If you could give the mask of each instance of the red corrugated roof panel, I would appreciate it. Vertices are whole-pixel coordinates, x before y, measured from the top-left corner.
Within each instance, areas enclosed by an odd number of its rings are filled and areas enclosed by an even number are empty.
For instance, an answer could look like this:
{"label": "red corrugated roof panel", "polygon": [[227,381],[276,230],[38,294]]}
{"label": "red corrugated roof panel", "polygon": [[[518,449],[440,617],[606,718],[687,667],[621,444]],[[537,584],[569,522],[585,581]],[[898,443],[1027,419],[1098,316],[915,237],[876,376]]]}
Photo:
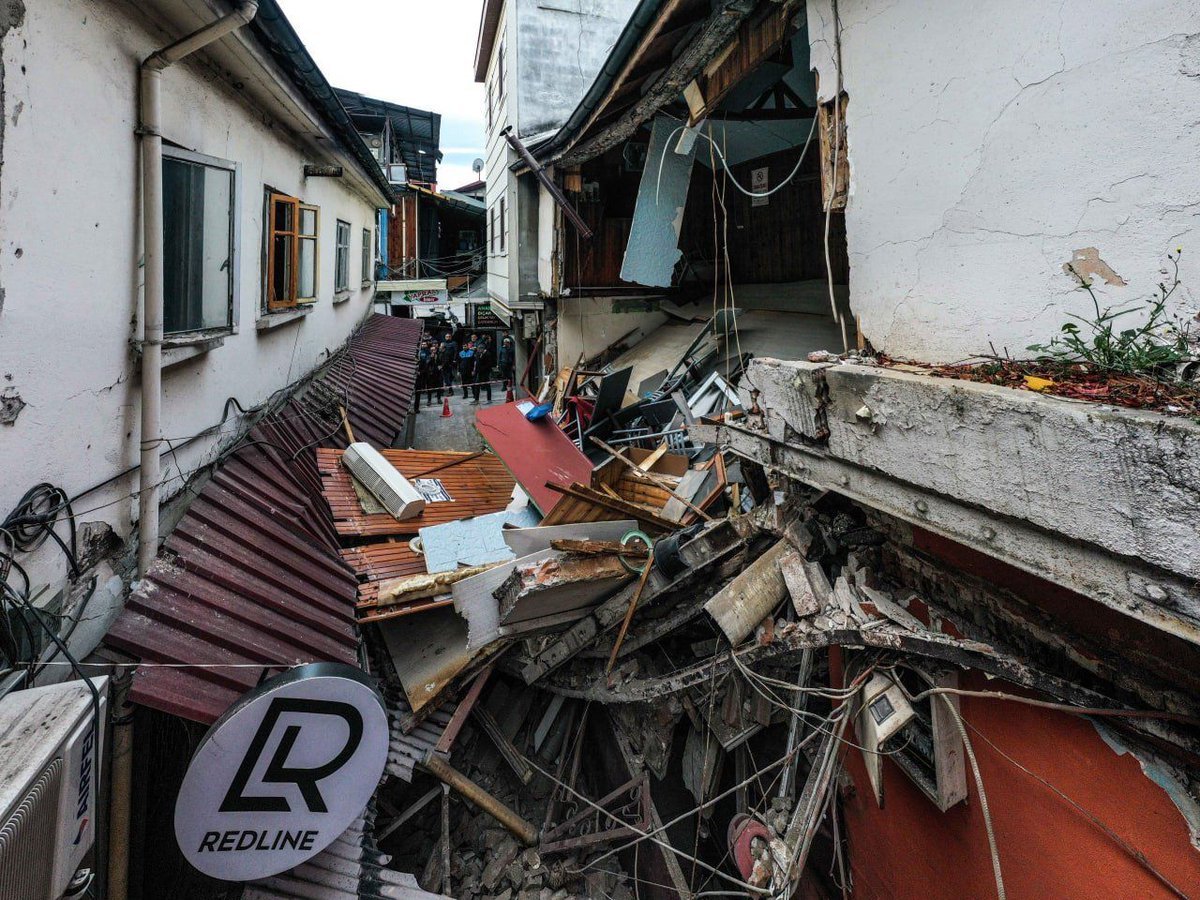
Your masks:
{"label": "red corrugated roof panel", "polygon": [[345,536],[383,536],[414,535],[423,527],[504,510],[510,501],[515,482],[494,454],[412,450],[382,450],[383,456],[407,478],[427,477],[441,482],[453,501],[427,503],[421,515],[401,522],[387,513],[365,513],[348,473],[341,464],[342,450],[322,449],[317,452],[318,467],[323,481],[323,493],[331,509],[337,534]]}
{"label": "red corrugated roof panel", "polygon": [[565,485],[574,482],[589,483],[593,465],[587,458],[550,418],[532,422],[526,419],[523,410],[529,408],[531,401],[520,401],[478,410],[475,427],[544,516],[560,498],[559,494],[545,487],[547,481]]}
{"label": "red corrugated roof panel", "polygon": [[336,417],[320,411],[322,389],[345,405],[356,437],[386,444],[403,431],[415,380],[420,321],[375,316],[366,323],[312,385],[260,422],[208,481],[166,541],[161,554],[106,637],[107,642],[140,658],[130,695],[135,702],[200,722],[212,722],[269,670],[316,661],[357,662],[358,638],[354,618],[357,578],[342,559],[328,506],[322,498],[315,447],[346,445],[346,436]]}

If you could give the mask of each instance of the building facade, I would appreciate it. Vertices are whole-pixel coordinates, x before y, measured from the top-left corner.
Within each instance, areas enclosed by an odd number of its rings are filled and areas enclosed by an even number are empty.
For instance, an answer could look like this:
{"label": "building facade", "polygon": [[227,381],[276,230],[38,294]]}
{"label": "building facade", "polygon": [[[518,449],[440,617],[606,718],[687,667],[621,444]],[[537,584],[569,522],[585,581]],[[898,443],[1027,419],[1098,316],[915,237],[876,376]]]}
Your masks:
{"label": "building facade", "polygon": [[523,371],[535,345],[543,348],[543,279],[539,277],[538,235],[549,208],[536,181],[529,173],[519,176],[511,170],[519,157],[505,137],[506,130],[528,145],[555,132],[566,120],[587,89],[622,30],[634,5],[633,0],[593,0],[583,3],[548,0],[488,0],[483,5],[475,58],[475,80],[486,85],[486,145],[484,179],[486,184],[488,292],[496,312],[510,322],[517,344],[517,373]]}
{"label": "building facade", "polygon": [[[329,357],[372,309],[378,210],[389,205],[388,187],[337,102],[322,101],[329,88],[273,1],[265,0],[250,23],[161,72],[163,326],[160,435],[141,435],[145,282],[139,99],[139,65],[157,49],[229,12],[223,5],[195,2],[4,4],[0,207],[0,337],[5,415],[0,444],[7,471],[0,497],[5,516],[37,485],[53,485],[71,502],[78,557],[99,557],[134,542],[142,484],[138,442],[151,440],[160,452],[159,494],[166,503],[245,430],[255,411]],[[73,564],[52,540],[23,559],[33,593],[52,605]],[[76,631],[84,653],[119,606],[125,589],[118,579],[107,596],[93,600],[94,625]],[[47,142],[45,136],[66,123],[87,123],[73,138]]]}

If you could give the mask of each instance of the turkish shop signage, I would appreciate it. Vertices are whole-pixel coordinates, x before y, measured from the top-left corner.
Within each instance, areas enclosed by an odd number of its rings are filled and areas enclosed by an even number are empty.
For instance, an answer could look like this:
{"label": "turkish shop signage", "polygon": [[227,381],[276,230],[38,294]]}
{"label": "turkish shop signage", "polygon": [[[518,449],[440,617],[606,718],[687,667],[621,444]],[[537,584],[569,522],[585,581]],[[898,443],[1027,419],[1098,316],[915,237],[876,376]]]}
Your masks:
{"label": "turkish shop signage", "polygon": [[383,774],[389,746],[389,726],[383,699],[360,670],[340,663],[320,663],[299,667],[269,680],[244,696],[209,729],[189,764],[175,807],[175,832],[181,850],[190,863],[205,874],[222,880],[247,881],[278,874],[304,862],[336,840],[362,813]]}

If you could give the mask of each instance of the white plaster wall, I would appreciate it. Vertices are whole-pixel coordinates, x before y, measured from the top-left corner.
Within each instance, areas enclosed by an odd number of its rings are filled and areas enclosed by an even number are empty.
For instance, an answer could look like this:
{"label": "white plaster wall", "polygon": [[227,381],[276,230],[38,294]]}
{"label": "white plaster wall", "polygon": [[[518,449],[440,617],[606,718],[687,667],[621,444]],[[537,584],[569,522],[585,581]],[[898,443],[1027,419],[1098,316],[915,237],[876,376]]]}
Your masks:
{"label": "white plaster wall", "polygon": [[[582,354],[585,360],[595,356],[632,331],[637,331],[625,341],[631,347],[665,322],[667,315],[657,310],[637,310],[630,308],[633,301],[615,301],[611,298],[579,298],[559,297],[558,302],[557,334],[559,367],[568,367],[576,364]],[[624,303],[628,311],[613,311],[614,302]]]}
{"label": "white plaster wall", "polygon": [[[1194,311],[1200,290],[1200,115],[1200,6],[1190,0],[1071,0],[1053,5],[1035,0],[928,2],[913,0],[840,0],[851,188],[847,215],[851,303],[870,342],[893,355],[945,362],[1005,348],[1015,355],[1053,335],[1071,312],[1085,313],[1091,304],[1062,268],[1076,249],[1091,247],[1128,282],[1128,287],[1102,287],[1105,302],[1121,305],[1150,294],[1160,280],[1167,250],[1184,247],[1182,309]],[[829,0],[808,0],[808,22],[822,99],[830,99],[835,91],[834,32]]]}
{"label": "white plaster wall", "polygon": [[[36,482],[49,481],[74,494],[136,463],[138,454],[139,378],[130,342],[137,332],[140,275],[136,65],[163,40],[143,28],[135,5],[97,0],[43,0],[28,5],[25,23],[4,38],[6,128],[0,177],[0,282],[5,292],[0,317],[0,386],[16,389],[27,404],[14,425],[0,427],[0,519]],[[226,397],[235,397],[248,409],[303,374],[341,344],[370,308],[372,289],[358,289],[361,229],[374,227],[374,206],[337,179],[303,179],[302,164],[321,161],[300,150],[263,110],[256,110],[199,64],[182,64],[163,74],[164,137],[192,150],[240,163],[240,330],[213,351],[163,372],[163,434],[176,442],[219,422]],[[266,184],[320,206],[319,299],[310,316],[268,332],[255,330],[261,299],[262,199]],[[124,538],[130,533],[138,478],[133,474],[75,504],[79,522],[106,521]],[[335,219],[351,222],[351,295],[336,306],[333,301]],[[194,469],[237,430],[231,421],[222,432],[164,459],[165,475]],[[61,554],[49,544],[32,559],[22,559],[37,582],[50,581],[64,572]]]}
{"label": "white plaster wall", "polygon": [[517,29],[520,64],[518,71],[521,108],[517,131],[523,137],[557,129],[565,122],[591,85],[636,6],[636,0],[514,0],[517,6]]}
{"label": "white plaster wall", "polygon": [[[487,129],[484,174],[487,217],[487,280],[489,295],[505,303],[516,302],[515,252],[510,257],[508,240],[504,252],[499,251],[498,238],[494,250],[491,235],[493,211],[498,211],[500,198],[505,197],[509,239],[515,235],[516,198],[515,179],[508,167],[516,158],[500,131],[515,121],[519,102],[516,89],[518,51],[516,41],[512,39],[513,27],[510,3],[504,3],[497,26],[497,32],[487,70],[486,83],[496,88],[498,62],[502,46],[506,55],[504,101],[493,105],[492,126]],[[486,120],[486,109],[481,112]]]}

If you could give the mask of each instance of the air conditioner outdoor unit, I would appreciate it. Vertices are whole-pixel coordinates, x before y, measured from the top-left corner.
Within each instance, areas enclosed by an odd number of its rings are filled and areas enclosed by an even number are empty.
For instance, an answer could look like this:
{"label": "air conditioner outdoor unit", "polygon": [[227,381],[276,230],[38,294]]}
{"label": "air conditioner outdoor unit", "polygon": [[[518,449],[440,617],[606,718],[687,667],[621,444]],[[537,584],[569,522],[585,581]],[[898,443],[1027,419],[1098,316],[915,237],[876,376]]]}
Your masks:
{"label": "air conditioner outdoor unit", "polygon": [[[89,880],[80,869],[96,840],[98,773],[104,772],[102,755],[108,678],[92,679],[100,698],[99,721],[95,716],[93,695],[83,680],[14,692],[0,700],[0,898],[7,900],[43,900],[63,897],[71,886],[72,896],[86,888]],[[82,876],[72,884],[77,872]]]}
{"label": "air conditioner outdoor unit", "polygon": [[406,164],[389,164],[386,166],[387,178],[390,184],[397,185],[406,185],[408,182]]}
{"label": "air conditioner outdoor unit", "polygon": [[410,519],[420,514],[425,506],[425,499],[402,474],[384,458],[382,454],[366,442],[357,442],[348,446],[343,456],[343,463],[352,476],[382,505],[385,510],[399,520]]}

